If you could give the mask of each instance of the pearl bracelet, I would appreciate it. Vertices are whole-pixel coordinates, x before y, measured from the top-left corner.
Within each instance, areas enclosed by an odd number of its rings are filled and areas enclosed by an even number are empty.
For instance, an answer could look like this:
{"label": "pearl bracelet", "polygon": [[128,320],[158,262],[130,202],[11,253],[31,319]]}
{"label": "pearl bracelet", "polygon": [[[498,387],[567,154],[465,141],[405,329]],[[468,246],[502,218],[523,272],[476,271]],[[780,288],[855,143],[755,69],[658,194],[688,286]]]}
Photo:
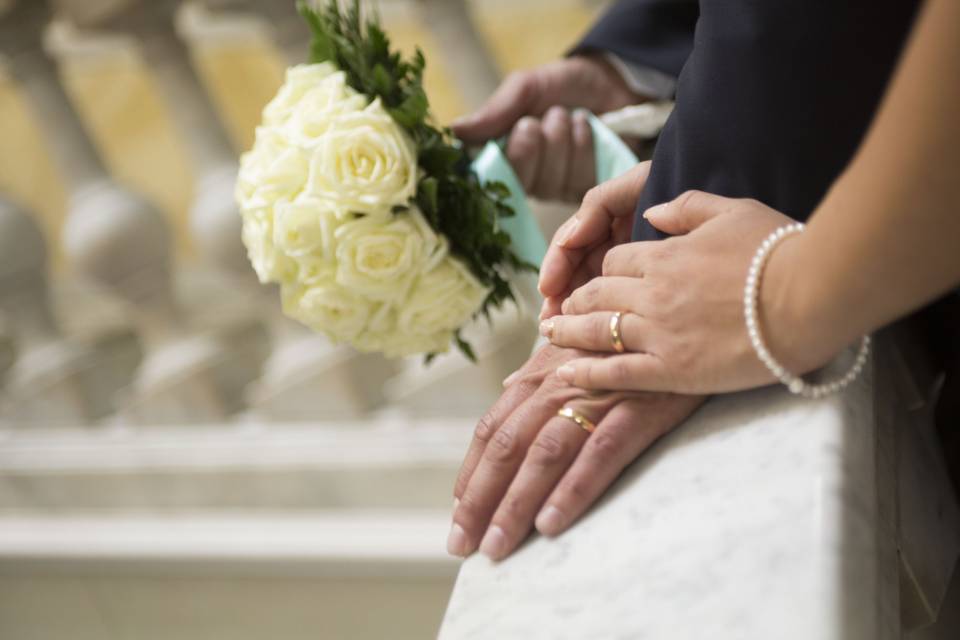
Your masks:
{"label": "pearl bracelet", "polygon": [[863,336],[854,363],[844,376],[831,382],[820,384],[812,384],[789,372],[775,360],[764,342],[757,317],[760,279],[772,250],[786,237],[802,232],[804,227],[803,223],[794,223],[778,229],[769,235],[762,243],[755,254],[747,276],[744,294],[744,314],[747,332],[752,346],[760,360],[777,379],[795,394],[810,398],[817,398],[838,392],[846,387],[860,375],[868,358],[870,346],[870,336]]}

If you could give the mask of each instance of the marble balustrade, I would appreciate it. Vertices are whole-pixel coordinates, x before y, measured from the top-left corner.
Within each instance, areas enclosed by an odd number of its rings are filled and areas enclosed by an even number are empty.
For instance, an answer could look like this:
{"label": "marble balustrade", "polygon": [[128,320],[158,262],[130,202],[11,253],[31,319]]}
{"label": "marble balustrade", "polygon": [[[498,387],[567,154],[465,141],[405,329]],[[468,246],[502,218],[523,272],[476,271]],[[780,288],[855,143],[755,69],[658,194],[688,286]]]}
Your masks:
{"label": "marble balustrade", "polygon": [[716,397],[637,460],[583,520],[553,541],[535,535],[519,552],[497,564],[477,554],[462,565],[439,637],[444,640],[492,638],[606,638],[833,639],[955,638],[960,631],[955,611],[960,604],[960,514],[932,426],[932,399],[937,383],[906,339],[880,338],[871,373],[844,394],[815,401],[797,399],[778,386]]}

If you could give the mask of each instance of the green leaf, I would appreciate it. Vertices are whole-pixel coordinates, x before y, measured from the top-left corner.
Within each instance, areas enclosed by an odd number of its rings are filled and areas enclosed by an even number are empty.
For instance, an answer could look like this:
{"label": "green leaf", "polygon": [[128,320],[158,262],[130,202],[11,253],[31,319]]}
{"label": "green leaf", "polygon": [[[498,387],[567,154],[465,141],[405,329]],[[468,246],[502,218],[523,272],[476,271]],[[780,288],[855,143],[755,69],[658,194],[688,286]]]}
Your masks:
{"label": "green leaf", "polygon": [[460,350],[471,362],[476,363],[477,359],[474,351],[471,345],[462,338],[459,331],[455,333],[454,338],[455,343]]}
{"label": "green leaf", "polygon": [[448,146],[426,147],[420,152],[418,160],[421,167],[430,175],[448,173],[453,170],[463,154],[461,150]]}
{"label": "green leaf", "polygon": [[392,77],[382,64],[378,64],[373,67],[372,79],[373,85],[376,89],[378,94],[391,94],[395,84]]}
{"label": "green leaf", "polygon": [[436,178],[432,177],[428,177],[421,180],[418,186],[418,204],[428,219],[436,219],[438,212],[438,182]]}
{"label": "green leaf", "polygon": [[[510,270],[536,270],[535,266],[521,260],[512,249],[510,237],[501,228],[500,220],[515,214],[506,202],[510,194],[506,186],[495,182],[481,184],[470,169],[468,157],[449,129],[435,127],[423,87],[423,77],[426,61],[420,48],[408,60],[391,49],[389,37],[382,29],[375,15],[365,15],[359,0],[352,0],[343,11],[336,0],[325,0],[314,10],[306,0],[301,0],[297,6],[313,33],[310,56],[312,62],[330,61],[345,72],[349,86],[372,100],[377,97],[397,123],[404,128],[418,148],[418,163],[422,172],[415,199],[431,227],[449,240],[451,253],[461,259],[490,291],[477,315],[489,316],[489,310],[515,298],[504,275]],[[472,349],[458,334],[453,340],[469,359],[475,359]]]}

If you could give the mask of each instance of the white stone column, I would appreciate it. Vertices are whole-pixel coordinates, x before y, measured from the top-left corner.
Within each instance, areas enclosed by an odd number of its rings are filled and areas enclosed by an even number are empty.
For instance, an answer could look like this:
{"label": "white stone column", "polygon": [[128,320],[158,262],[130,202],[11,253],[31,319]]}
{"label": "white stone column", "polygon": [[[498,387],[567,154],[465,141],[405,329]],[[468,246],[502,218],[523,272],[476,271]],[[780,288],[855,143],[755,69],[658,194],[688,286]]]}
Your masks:
{"label": "white stone column", "polygon": [[284,54],[290,64],[299,64],[307,61],[311,36],[309,28],[297,10],[296,5],[296,0],[206,0],[208,5],[222,5],[226,8],[235,8],[250,12],[261,17],[270,24],[274,35],[275,42]]}
{"label": "white stone column", "polygon": [[[113,396],[125,375],[112,375],[106,370],[119,363],[113,350],[94,350],[64,338],[52,311],[48,282],[46,241],[32,214],[3,199],[0,203],[0,223],[3,248],[0,252],[0,304],[17,344],[18,357],[10,372],[7,388],[8,402],[5,414],[19,422],[80,424],[105,415],[113,410]],[[89,194],[103,189],[109,182],[105,169],[65,95],[54,65],[41,48],[42,35],[49,13],[44,2],[19,2],[0,18],[0,50],[7,58],[15,79],[29,99],[75,205]],[[128,340],[115,344],[128,363],[131,348],[137,350]],[[129,365],[124,365],[121,374],[129,373]]]}

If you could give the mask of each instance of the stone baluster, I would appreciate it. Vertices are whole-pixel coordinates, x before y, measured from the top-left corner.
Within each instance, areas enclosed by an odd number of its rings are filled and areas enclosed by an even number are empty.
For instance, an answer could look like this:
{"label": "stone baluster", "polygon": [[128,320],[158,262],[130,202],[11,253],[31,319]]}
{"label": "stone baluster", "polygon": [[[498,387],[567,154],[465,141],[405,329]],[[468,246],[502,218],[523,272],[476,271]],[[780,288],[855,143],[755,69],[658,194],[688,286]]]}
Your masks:
{"label": "stone baluster", "polygon": [[500,83],[501,75],[489,50],[473,20],[465,0],[415,0],[414,4],[422,21],[436,40],[440,51],[444,53],[445,63],[453,74],[453,80],[470,109],[479,107],[492,93]]}
{"label": "stone baluster", "polygon": [[210,338],[189,333],[172,287],[169,225],[160,212],[143,198],[118,184],[107,172],[59,80],[55,63],[42,46],[43,34],[51,14],[47,1],[20,2],[6,21],[7,28],[0,41],[13,62],[13,68],[39,116],[58,165],[70,191],[69,210],[63,230],[63,246],[73,269],[107,288],[127,302],[135,315],[146,354],[121,402],[128,418],[148,422],[172,422],[217,419],[229,411],[216,371],[226,357],[225,349]]}
{"label": "stone baluster", "polygon": [[290,64],[304,63],[308,57],[311,34],[307,25],[297,10],[297,0],[206,0],[206,4],[212,8],[236,9],[252,13],[262,18],[271,25],[276,43]]}
{"label": "stone baluster", "polygon": [[[33,217],[14,203],[1,197],[3,249],[0,253],[1,293],[9,340],[16,340],[18,357],[9,374],[7,382],[8,414],[19,422],[80,423],[103,417],[113,410],[115,392],[126,383],[140,358],[140,348],[135,336],[126,330],[100,338],[94,345],[80,344],[64,338],[62,328],[54,317],[48,284],[46,240]],[[66,102],[54,68],[40,47],[41,33],[48,17],[46,5],[35,2],[21,2],[12,6],[0,16],[0,47],[19,86],[27,95],[40,122],[47,124],[65,122],[68,130],[76,118]],[[104,170],[87,138],[47,134],[48,143],[58,161],[62,176],[75,194],[97,183]],[[0,360],[10,360],[8,351]]]}
{"label": "stone baluster", "polygon": [[16,349],[15,338],[10,319],[0,314],[0,391],[2,391],[6,378],[8,372],[14,363],[16,356]]}
{"label": "stone baluster", "polygon": [[[101,363],[91,349],[63,337],[51,308],[48,285],[46,242],[35,217],[12,202],[0,196],[0,316],[3,320],[3,336],[0,340],[0,371],[5,383],[0,399],[0,423],[8,422],[18,425],[82,424],[103,416],[110,411],[112,389],[103,387],[96,373]],[[13,359],[14,340],[17,358]]]}

